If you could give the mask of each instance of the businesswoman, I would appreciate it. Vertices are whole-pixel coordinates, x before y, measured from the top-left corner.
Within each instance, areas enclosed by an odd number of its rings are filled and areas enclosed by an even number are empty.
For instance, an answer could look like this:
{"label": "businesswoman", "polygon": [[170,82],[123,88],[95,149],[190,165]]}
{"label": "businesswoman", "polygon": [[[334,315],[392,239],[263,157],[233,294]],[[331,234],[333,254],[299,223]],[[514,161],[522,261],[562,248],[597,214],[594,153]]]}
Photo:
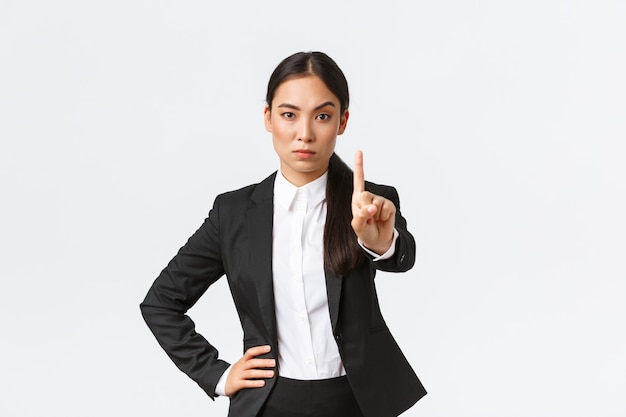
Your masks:
{"label": "businesswoman", "polygon": [[[230,397],[229,417],[334,417],[397,417],[427,393],[391,335],[380,310],[375,287],[375,271],[405,272],[414,265],[415,243],[400,212],[398,194],[394,188],[364,181],[363,154],[355,154],[354,173],[334,152],[337,137],[345,131],[349,117],[349,87],[342,71],[330,57],[320,52],[299,52],[284,59],[275,69],[268,83],[264,120],[280,162],[279,169],[261,182],[217,196],[206,220],[157,277],[141,305],[143,317],[156,338],[173,362],[213,398],[220,395]],[[194,330],[194,323],[186,313],[212,284],[222,276],[226,276],[244,333],[243,357],[232,365],[219,358],[217,348]]]}

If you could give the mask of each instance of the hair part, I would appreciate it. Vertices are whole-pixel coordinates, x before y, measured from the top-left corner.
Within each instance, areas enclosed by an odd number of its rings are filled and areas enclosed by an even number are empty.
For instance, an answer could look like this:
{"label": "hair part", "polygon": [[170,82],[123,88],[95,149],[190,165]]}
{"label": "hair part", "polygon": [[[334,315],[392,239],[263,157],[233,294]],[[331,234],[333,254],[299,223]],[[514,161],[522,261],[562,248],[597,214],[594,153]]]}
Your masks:
{"label": "hair part", "polygon": [[271,111],[274,96],[278,87],[284,82],[294,78],[311,75],[319,77],[324,82],[327,87],[339,100],[341,107],[341,111],[347,110],[349,106],[349,93],[347,81],[343,72],[332,58],[322,52],[312,51],[314,52],[298,52],[284,59],[275,69],[270,77],[268,84],[266,98],[266,102]]}

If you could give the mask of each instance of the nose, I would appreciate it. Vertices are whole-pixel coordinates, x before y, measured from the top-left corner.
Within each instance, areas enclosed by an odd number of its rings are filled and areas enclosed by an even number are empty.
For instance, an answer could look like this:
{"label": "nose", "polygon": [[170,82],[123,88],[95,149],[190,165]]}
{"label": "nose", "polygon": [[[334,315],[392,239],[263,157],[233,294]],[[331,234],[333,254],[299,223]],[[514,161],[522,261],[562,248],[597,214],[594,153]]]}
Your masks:
{"label": "nose", "polygon": [[298,131],[298,140],[301,141],[308,143],[313,141],[314,140],[314,136],[312,126],[310,121],[302,120],[301,121]]}

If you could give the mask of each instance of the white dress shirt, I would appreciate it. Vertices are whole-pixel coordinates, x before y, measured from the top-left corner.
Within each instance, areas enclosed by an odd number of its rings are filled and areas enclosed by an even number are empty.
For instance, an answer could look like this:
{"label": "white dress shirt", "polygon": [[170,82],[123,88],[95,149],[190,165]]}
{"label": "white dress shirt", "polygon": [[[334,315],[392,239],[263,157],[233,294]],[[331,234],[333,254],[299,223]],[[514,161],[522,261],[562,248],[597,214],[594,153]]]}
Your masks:
{"label": "white dress shirt", "polygon": [[280,375],[288,378],[305,380],[334,378],[345,374],[337,346],[332,333],[327,297],[324,268],[323,237],[326,214],[325,194],[327,173],[316,180],[299,188],[290,183],[281,175],[277,175],[274,190],[273,257],[272,261],[276,319],[278,334],[278,367]]}
{"label": "white dress shirt", "polygon": [[[326,289],[323,253],[323,236],[327,210],[325,197],[327,173],[312,182],[300,187],[293,185],[279,172],[276,176],[274,188],[273,241],[272,260],[273,280],[278,343],[278,373],[284,377],[303,380],[325,379],[346,375],[332,331]],[[394,229],[394,243],[385,254],[379,255],[362,246],[365,251],[374,256],[374,261],[390,258],[395,253],[395,243],[398,233]],[[225,396],[225,383],[231,368],[228,368],[217,384],[216,394]]]}

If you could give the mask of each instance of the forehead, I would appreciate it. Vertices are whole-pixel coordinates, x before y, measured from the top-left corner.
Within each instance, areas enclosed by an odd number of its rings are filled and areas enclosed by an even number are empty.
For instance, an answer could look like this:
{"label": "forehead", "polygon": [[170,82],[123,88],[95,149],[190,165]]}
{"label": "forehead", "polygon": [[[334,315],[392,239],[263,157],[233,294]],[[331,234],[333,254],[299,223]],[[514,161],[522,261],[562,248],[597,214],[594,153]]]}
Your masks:
{"label": "forehead", "polygon": [[309,105],[316,106],[321,103],[329,101],[334,103],[339,108],[339,99],[331,92],[323,81],[317,75],[306,75],[291,78],[281,83],[276,90],[273,102],[274,106],[278,106],[281,104],[289,104],[301,106]]}

